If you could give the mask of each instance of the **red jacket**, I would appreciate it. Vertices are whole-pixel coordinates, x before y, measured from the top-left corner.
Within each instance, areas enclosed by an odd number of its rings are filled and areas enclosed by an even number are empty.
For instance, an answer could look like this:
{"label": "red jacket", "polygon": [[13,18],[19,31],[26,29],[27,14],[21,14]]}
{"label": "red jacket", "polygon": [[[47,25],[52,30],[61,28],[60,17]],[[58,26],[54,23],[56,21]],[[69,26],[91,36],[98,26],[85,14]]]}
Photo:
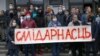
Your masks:
{"label": "red jacket", "polygon": [[21,28],[33,28],[37,27],[37,26],[34,20],[30,19],[31,20],[24,20],[21,25]]}

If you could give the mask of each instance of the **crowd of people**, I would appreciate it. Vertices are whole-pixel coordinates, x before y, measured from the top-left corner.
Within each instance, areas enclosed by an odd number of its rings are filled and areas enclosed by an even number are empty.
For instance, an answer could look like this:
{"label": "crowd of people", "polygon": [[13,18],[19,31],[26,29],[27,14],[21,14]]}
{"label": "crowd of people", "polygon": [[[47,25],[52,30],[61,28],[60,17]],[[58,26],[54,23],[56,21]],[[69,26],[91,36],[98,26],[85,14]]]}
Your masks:
{"label": "crowd of people", "polygon": [[[84,9],[84,12],[81,13],[79,8],[74,7],[69,10],[66,9],[65,6],[61,5],[59,7],[58,12],[56,15],[52,7],[48,6],[45,11],[41,6],[39,7],[32,5],[26,7],[22,7],[18,6],[17,9],[15,9],[13,4],[11,4],[13,3],[9,4],[9,11],[8,9],[5,13],[2,9],[2,11],[0,11],[0,41],[5,41],[7,42],[8,54],[8,55],[12,56],[16,55],[14,56],[21,56],[19,55],[18,55],[20,50],[26,55],[24,56],[29,56],[29,53],[31,53],[31,56],[36,56],[35,53],[36,53],[35,49],[36,49],[34,44],[21,45],[19,46],[20,45],[15,45],[14,42],[14,30],[17,28],[33,28],[50,27],[55,27],[59,26],[63,27],[64,26],[69,27],[67,26],[72,26],[87,25],[91,26],[92,31],[92,35],[93,41],[91,42],[83,42],[85,43],[81,42],[69,43],[64,44],[65,45],[69,44],[68,50],[69,48],[69,53],[71,50],[72,56],[83,56],[84,52],[86,56],[90,56],[90,52],[91,54],[92,52],[93,56],[97,56],[97,54],[100,50],[100,40],[99,42],[100,38],[99,39],[100,31],[100,7],[98,8],[97,13],[93,13],[92,8],[90,6],[86,6]],[[63,44],[62,43],[51,43],[52,55],[53,56],[59,56],[60,52],[61,45],[63,47]],[[84,51],[85,49],[85,53]]]}

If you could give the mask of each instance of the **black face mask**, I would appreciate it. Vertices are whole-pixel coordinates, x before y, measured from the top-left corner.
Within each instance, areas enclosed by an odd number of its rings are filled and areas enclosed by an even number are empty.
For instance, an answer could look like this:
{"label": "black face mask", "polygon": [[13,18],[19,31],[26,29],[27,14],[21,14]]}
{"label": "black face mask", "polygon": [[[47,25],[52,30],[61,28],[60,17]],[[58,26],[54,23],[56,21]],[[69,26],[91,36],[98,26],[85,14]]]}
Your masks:
{"label": "black face mask", "polygon": [[14,16],[14,14],[12,13],[10,13],[10,17],[13,18]]}

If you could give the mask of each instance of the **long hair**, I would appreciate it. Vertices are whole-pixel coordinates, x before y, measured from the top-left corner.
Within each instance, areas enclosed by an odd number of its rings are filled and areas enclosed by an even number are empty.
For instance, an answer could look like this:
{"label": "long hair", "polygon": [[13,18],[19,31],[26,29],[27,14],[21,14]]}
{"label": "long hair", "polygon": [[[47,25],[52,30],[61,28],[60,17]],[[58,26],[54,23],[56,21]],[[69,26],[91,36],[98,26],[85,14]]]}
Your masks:
{"label": "long hair", "polygon": [[12,19],[9,24],[9,27],[12,27],[14,21],[15,21],[17,25],[16,24],[16,28],[20,28],[19,27],[15,19]]}

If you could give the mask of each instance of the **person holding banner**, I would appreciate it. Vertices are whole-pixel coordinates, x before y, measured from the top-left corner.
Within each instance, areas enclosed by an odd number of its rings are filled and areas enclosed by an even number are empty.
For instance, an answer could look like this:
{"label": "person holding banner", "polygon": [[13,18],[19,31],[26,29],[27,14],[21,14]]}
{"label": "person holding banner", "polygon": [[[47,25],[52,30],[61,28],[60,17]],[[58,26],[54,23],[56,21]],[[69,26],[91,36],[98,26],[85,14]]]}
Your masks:
{"label": "person holding banner", "polygon": [[[60,44],[58,43],[52,43],[52,56],[59,56],[60,48]],[[51,18],[53,19],[49,22],[48,27],[54,27],[61,26],[61,23],[58,21],[56,16],[55,15]]]}
{"label": "person holding banner", "polygon": [[[28,14],[26,14],[26,20],[23,21],[21,25],[21,28],[26,28],[26,29],[38,27],[37,26],[35,22],[32,18],[31,20],[31,16],[28,12]],[[34,44],[30,45],[24,45],[25,51],[25,56],[29,56],[29,50],[31,47],[31,52],[32,56],[36,56],[35,55],[34,49],[35,50],[34,48]]]}
{"label": "person holding banner", "polygon": [[100,36],[99,38],[100,34],[100,8],[99,6],[98,11],[95,21],[96,21],[96,31],[95,35],[96,39],[96,45],[98,49],[99,53],[100,51]]}
{"label": "person holding banner", "polygon": [[15,45],[14,40],[14,31],[17,27],[18,29],[18,26],[16,20],[12,19],[10,22],[10,25],[7,32],[7,38],[6,42],[7,40],[7,45],[9,53],[10,56],[18,56],[19,50],[18,51],[18,47],[19,46]]}
{"label": "person holding banner", "polygon": [[96,47],[95,43],[96,45],[95,40],[95,35],[94,37],[96,30],[96,26],[95,19],[94,15],[90,6],[88,6],[84,9],[86,10],[85,13],[86,14],[83,14],[81,19],[82,21],[83,26],[84,25],[88,25],[91,26],[92,35],[93,41],[89,42],[86,42],[85,44],[86,52],[86,56],[90,56],[91,51],[93,55],[93,56],[97,56],[97,51]]}
{"label": "person holding banner", "polygon": [[[84,55],[82,53],[83,43],[77,42],[76,43],[72,43],[70,44],[72,53],[72,56],[82,56]],[[81,21],[78,20],[78,16],[75,14],[76,15],[72,15],[72,20],[69,24],[68,26],[77,26],[81,25]],[[78,51],[78,55],[77,54],[76,49]]]}

